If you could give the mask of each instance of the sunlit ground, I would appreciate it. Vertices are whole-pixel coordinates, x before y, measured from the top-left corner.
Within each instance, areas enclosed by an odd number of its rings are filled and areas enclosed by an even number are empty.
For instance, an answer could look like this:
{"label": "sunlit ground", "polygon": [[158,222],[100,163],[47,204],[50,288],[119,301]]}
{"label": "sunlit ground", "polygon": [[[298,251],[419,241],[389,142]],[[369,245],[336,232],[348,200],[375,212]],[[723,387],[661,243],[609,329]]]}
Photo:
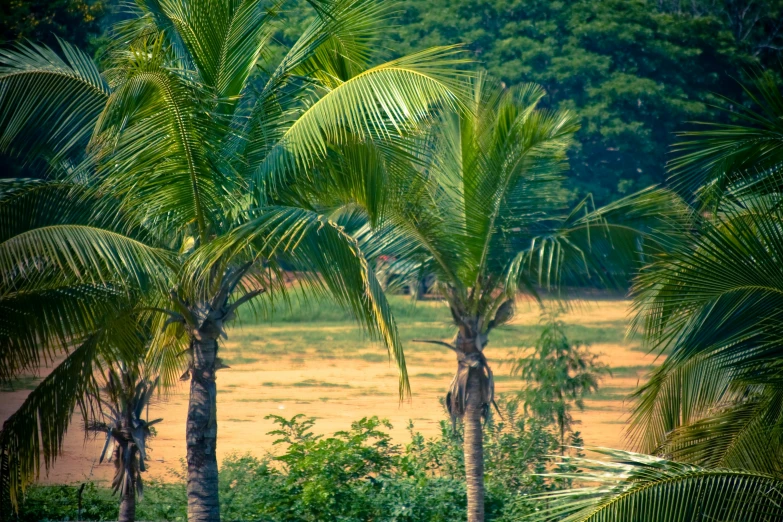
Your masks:
{"label": "sunlit ground", "polygon": [[[322,434],[348,428],[352,420],[374,415],[389,419],[394,427],[392,435],[399,444],[409,442],[408,423],[413,420],[415,429],[433,437],[445,416],[439,400],[445,393],[457,365],[453,353],[440,346],[410,342],[414,339],[448,339],[453,336],[448,311],[440,301],[419,301],[414,307],[407,298],[393,298],[406,355],[413,395],[401,403],[397,394],[398,377],[382,346],[367,339],[358,326],[328,304],[314,309],[295,309],[285,321],[263,324],[246,324],[231,330],[221,349],[220,355],[231,368],[218,373],[219,458],[234,452],[260,455],[273,450],[272,422],[264,418],[271,413],[289,417],[300,413],[318,419],[314,429]],[[602,360],[612,368],[613,376],[605,379],[599,392],[586,403],[586,411],[576,414],[586,445],[625,447],[624,429],[630,404],[625,399],[655,364],[655,357],[641,350],[638,340],[627,340],[628,302],[620,300],[585,301],[560,318],[567,324],[570,340],[590,343],[593,351],[602,354]],[[150,409],[150,418],[164,418],[151,445],[150,475],[164,476],[169,468],[176,467],[185,455],[185,421],[187,413],[187,383],[183,383]],[[538,332],[539,312],[536,306],[521,301],[514,324],[492,333],[486,352],[495,371],[498,393],[514,393],[523,383],[510,374],[510,361],[522,347],[531,345]],[[106,479],[111,472],[112,464],[96,464],[102,441],[85,441],[79,422],[70,427],[65,452],[47,479],[50,483]],[[0,392],[0,417],[4,418],[14,412],[38,378],[21,379],[17,390]]]}

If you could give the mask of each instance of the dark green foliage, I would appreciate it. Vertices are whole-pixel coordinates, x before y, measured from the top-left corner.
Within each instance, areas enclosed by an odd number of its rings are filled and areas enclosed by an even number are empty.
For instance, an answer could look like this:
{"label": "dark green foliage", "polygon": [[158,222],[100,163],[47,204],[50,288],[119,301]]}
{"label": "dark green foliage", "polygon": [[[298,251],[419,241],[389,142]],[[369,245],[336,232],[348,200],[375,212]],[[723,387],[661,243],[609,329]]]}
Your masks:
{"label": "dark green foliage", "polygon": [[581,117],[582,127],[577,136],[578,147],[571,152],[571,187],[581,193],[592,192],[599,204],[664,180],[667,155],[675,131],[691,120],[714,121],[717,112],[709,106],[719,100],[713,93],[737,98],[741,91],[734,79],[750,64],[775,65],[779,58],[783,36],[779,22],[783,4],[780,0],[754,2],[726,0],[698,0],[683,2],[653,0],[409,0],[404,2],[401,20],[390,46],[396,53],[437,44],[464,42],[491,73],[510,86],[533,81],[548,90],[548,104],[572,109]]}
{"label": "dark green foliage", "polygon": [[0,4],[0,44],[27,40],[43,43],[49,46],[56,45],[56,38],[61,38],[81,48],[87,48],[92,37],[97,36],[101,30],[99,23],[101,16],[105,13],[108,1],[100,0],[6,0]]}
{"label": "dark green foliage", "polygon": [[[226,521],[293,522],[334,520],[360,522],[369,520],[408,522],[447,522],[465,518],[465,488],[460,426],[455,432],[444,420],[439,437],[427,439],[410,426],[411,442],[404,446],[392,443],[387,432],[388,422],[374,417],[354,422],[350,430],[323,437],[312,434],[313,420],[299,415],[289,419],[275,416],[280,456],[261,459],[247,455],[234,455],[224,459],[220,473],[221,518]],[[557,449],[557,440],[547,425],[528,419],[520,413],[516,401],[500,400],[502,418],[494,417],[486,427],[485,442],[488,517],[497,521],[513,521],[531,510],[526,495],[549,491],[561,485],[531,473],[543,473],[551,468],[548,457]],[[19,522],[36,522],[48,520],[72,520],[76,518],[78,485],[70,486],[36,486],[29,489],[19,511]],[[174,471],[176,481],[168,483],[149,481],[146,486],[144,500],[138,503],[137,520],[184,521],[186,516],[185,470]],[[82,520],[111,520],[117,517],[116,501],[108,489],[89,484],[83,494]]]}

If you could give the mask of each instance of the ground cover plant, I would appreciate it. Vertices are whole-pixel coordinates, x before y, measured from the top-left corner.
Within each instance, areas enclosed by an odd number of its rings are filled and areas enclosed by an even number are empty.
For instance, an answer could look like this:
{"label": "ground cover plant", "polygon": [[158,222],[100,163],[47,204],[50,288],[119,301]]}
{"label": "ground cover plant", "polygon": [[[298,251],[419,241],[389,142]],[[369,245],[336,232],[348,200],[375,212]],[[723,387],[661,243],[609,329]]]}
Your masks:
{"label": "ground cover plant", "polygon": [[[289,418],[275,416],[276,431],[271,432],[277,439],[272,456],[234,455],[222,461],[220,477],[222,516],[226,521],[310,521],[337,520],[359,522],[370,520],[440,522],[465,518],[464,465],[461,448],[462,429],[453,430],[450,421],[442,420],[439,434],[434,437],[424,437],[410,424],[408,444],[391,442],[388,432],[389,423],[375,417],[358,420],[349,429],[327,436],[315,435],[312,430],[316,421],[300,416]],[[500,408],[503,418],[495,417],[486,429],[487,511],[493,520],[512,521],[534,509],[527,499],[530,494],[549,490],[563,485],[532,473],[541,473],[552,467],[548,455],[557,449],[558,441],[551,427],[523,416],[517,402],[501,400]],[[23,522],[77,519],[79,486],[32,486],[22,503],[18,520]],[[137,518],[141,520],[184,521],[186,517],[186,469],[181,467],[173,481],[147,483],[144,500],[137,505]],[[117,518],[117,502],[107,489],[90,484],[81,493],[81,520],[111,520]]]}

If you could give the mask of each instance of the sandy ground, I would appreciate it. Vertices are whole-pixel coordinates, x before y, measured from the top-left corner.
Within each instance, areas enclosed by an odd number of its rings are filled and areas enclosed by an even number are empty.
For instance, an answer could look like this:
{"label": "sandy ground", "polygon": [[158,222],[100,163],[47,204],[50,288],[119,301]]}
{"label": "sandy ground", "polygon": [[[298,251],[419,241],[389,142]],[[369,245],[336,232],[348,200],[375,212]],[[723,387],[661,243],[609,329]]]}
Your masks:
{"label": "sandy ground", "polygon": [[[438,422],[445,417],[438,400],[444,395],[456,367],[453,355],[447,351],[418,351],[415,346],[405,347],[413,395],[409,401],[398,402],[396,370],[386,362],[295,357],[254,353],[258,357],[220,372],[218,379],[219,460],[228,454],[249,452],[260,456],[275,449],[272,444],[274,437],[267,434],[273,427],[272,421],[264,418],[270,414],[290,416],[300,413],[317,419],[315,431],[326,434],[348,428],[351,422],[365,416],[376,415],[390,420],[394,427],[392,434],[397,443],[405,443],[409,440],[408,421],[412,420],[417,430],[431,437],[439,431]],[[585,442],[590,445],[624,447],[623,431],[629,405],[621,399],[644,379],[647,370],[627,371],[628,367],[643,367],[654,363],[654,357],[646,354],[629,342],[620,344],[593,344],[592,348],[609,366],[627,368],[622,374],[606,378],[602,385],[602,395],[607,400],[588,400],[586,412],[576,413]],[[185,456],[184,434],[187,409],[187,384],[183,384],[150,408],[150,418],[163,418],[156,438],[151,441],[150,476],[162,477]],[[111,472],[111,464],[96,465],[102,441],[85,441],[80,425],[74,424],[67,435],[64,453],[44,481],[64,483],[106,479]],[[623,301],[601,301],[583,304],[561,318],[567,323],[594,326],[626,319],[627,303]],[[0,393],[0,418],[5,419],[19,406],[28,391]],[[538,311],[522,304],[514,321],[520,324],[535,324],[538,320]],[[506,378],[497,383],[498,392],[519,389],[521,383],[516,379]],[[507,349],[492,349],[491,345],[486,349],[489,360],[501,360],[509,355]],[[508,368],[501,364],[495,373],[508,375]],[[243,347],[229,341],[225,348],[239,350]],[[306,325],[292,325],[279,328],[311,328]]]}

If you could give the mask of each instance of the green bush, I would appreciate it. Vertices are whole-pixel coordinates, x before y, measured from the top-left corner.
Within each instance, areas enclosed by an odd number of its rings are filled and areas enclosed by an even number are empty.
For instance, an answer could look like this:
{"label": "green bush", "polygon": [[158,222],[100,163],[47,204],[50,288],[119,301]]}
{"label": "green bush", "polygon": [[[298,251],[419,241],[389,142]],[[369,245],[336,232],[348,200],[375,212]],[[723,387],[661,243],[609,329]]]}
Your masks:
{"label": "green bush", "polygon": [[[312,433],[314,420],[298,415],[290,419],[271,415],[277,425],[275,446],[281,449],[277,456],[261,459],[248,455],[232,455],[223,460],[220,476],[221,509],[223,521],[290,522],[313,522],[327,520],[346,522],[382,521],[395,522],[446,522],[465,518],[464,467],[461,446],[461,428],[443,421],[438,437],[427,439],[409,425],[412,440],[405,446],[392,443],[388,433],[389,423],[376,417],[365,418],[353,423],[350,430],[325,437]],[[551,467],[547,456],[557,452],[557,439],[549,426],[522,416],[515,401],[500,401],[501,416],[495,415],[486,427],[485,451],[488,519],[500,521],[516,520],[532,508],[526,500],[528,495],[563,486],[538,475]],[[176,480],[165,483],[148,480],[143,500],[138,504],[137,520],[162,521],[186,521],[186,495],[183,466],[172,471]],[[20,521],[76,520],[78,486],[38,486],[29,490],[19,513]],[[84,489],[82,520],[116,520],[118,500],[106,489],[90,484]]]}

